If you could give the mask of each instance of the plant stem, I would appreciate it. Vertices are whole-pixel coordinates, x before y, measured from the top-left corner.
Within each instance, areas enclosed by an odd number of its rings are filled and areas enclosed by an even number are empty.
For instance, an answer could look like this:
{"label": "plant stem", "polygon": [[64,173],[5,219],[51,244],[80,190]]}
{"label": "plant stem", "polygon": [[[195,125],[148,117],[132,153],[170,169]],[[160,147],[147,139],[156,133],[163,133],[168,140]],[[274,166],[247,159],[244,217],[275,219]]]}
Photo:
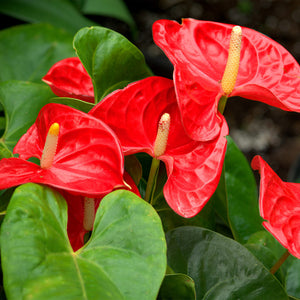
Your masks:
{"label": "plant stem", "polygon": [[224,95],[220,98],[218,106],[218,110],[222,115],[224,112],[227,101],[228,97]]}
{"label": "plant stem", "polygon": [[288,250],[286,250],[283,254],[270,270],[270,273],[274,275],[276,272],[286,260],[289,256],[290,254]]}
{"label": "plant stem", "polygon": [[95,215],[95,207],[94,198],[90,198],[86,197],[84,199],[84,211],[83,226],[86,231],[91,231],[93,227]]}
{"label": "plant stem", "polygon": [[154,191],[156,186],[157,175],[158,173],[160,162],[161,161],[153,157],[149,175],[146,189],[145,196],[145,201],[151,204],[152,204]]}

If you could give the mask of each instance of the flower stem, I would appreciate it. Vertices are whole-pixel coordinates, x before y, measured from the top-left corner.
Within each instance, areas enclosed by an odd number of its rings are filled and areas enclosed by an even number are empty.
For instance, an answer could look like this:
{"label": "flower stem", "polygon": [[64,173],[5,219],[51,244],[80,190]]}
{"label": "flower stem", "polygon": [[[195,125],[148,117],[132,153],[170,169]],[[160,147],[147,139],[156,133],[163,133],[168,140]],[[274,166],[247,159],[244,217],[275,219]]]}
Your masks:
{"label": "flower stem", "polygon": [[160,163],[160,160],[153,158],[149,174],[146,190],[145,195],[145,201],[151,204],[153,204],[153,195],[155,190],[157,177],[158,172]]}
{"label": "flower stem", "polygon": [[84,211],[83,226],[86,231],[91,231],[93,227],[95,215],[95,207],[94,198],[90,198],[86,197],[84,199]]}
{"label": "flower stem", "polygon": [[270,270],[270,273],[274,275],[276,272],[286,260],[289,256],[290,254],[288,250],[286,250],[283,254]]}
{"label": "flower stem", "polygon": [[227,101],[228,97],[224,95],[220,98],[218,106],[218,110],[222,115],[224,112]]}

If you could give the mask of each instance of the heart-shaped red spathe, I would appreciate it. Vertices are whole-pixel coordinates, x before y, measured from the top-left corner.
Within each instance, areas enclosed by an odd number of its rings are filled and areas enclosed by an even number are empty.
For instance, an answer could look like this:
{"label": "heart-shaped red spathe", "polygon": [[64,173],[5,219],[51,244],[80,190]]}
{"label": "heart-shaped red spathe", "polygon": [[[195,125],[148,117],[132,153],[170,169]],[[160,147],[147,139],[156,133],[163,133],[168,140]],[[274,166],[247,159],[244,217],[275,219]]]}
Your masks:
{"label": "heart-shaped red spathe", "polygon": [[78,99],[86,101],[94,104],[94,92],[92,80],[82,64],[78,57],[70,57],[62,60],[53,65],[48,72],[42,79],[46,83],[50,86],[54,94],[60,97],[69,97]]}
{"label": "heart-shaped red spathe", "polygon": [[163,190],[166,201],[175,212],[184,217],[193,217],[203,208],[214,192],[218,184],[222,169],[227,142],[225,137],[228,133],[228,128],[226,122],[222,117],[222,131],[218,137],[208,142],[201,142],[193,140],[186,134],[182,125],[174,88],[173,81],[162,77],[150,77],[130,84],[122,90],[118,90],[109,95],[91,110],[90,114],[100,119],[110,126],[117,135],[121,143],[124,154],[127,155],[139,152],[145,152],[154,157],[154,145],[157,133],[159,120],[164,113],[168,113],[171,119],[170,130],[166,149],[164,154],[158,157],[166,164],[168,179]]}
{"label": "heart-shaped red spathe", "polygon": [[[156,21],[153,26],[153,37],[155,42],[166,54],[174,66],[174,78],[176,91],[184,125],[188,133],[193,139],[200,140],[204,137],[211,138],[218,135],[222,123],[217,111],[219,100],[222,95],[221,81],[227,61],[230,37],[233,25],[190,19],[183,19],[182,25],[174,21],[164,20]],[[276,42],[264,35],[251,29],[242,26],[242,42],[240,64],[235,88],[229,96],[239,96],[258,101],[289,111],[300,111],[300,69],[299,65],[289,52]],[[196,119],[190,119],[189,112],[196,109],[200,116]],[[201,131],[206,132],[204,136]]]}
{"label": "heart-shaped red spathe", "polygon": [[[41,183],[45,184],[74,193],[89,197],[99,197],[104,195],[118,187],[124,186],[123,178],[124,162],[122,151],[118,140],[115,134],[106,124],[95,118],[78,110],[69,107],[64,105],[51,103],[44,106],[37,117],[36,121],[22,137],[14,148],[14,153],[19,153],[19,158],[15,158],[1,159],[0,164],[1,173],[0,176],[0,189],[4,189],[10,187],[29,182]],[[41,158],[47,134],[50,127],[55,122],[59,124],[60,130],[57,149],[52,166],[48,169],[43,169],[39,166],[26,160],[31,157]]]}
{"label": "heart-shaped red spathe", "polygon": [[253,158],[251,166],[255,170],[259,170],[261,178],[260,185],[260,193],[259,204],[261,217],[266,220],[263,224],[266,229],[292,254],[296,257],[300,259],[300,201],[299,203],[300,195],[300,183],[291,183],[282,181],[278,176],[264,160],[259,155]]}

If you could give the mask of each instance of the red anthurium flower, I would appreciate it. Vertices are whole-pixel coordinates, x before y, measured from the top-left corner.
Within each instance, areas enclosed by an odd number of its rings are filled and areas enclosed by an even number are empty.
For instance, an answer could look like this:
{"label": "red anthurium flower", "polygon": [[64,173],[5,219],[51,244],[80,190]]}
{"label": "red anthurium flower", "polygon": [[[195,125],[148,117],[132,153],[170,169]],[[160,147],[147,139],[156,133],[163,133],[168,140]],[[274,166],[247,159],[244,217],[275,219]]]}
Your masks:
{"label": "red anthurium flower", "polygon": [[[67,202],[68,206],[68,219],[67,230],[69,239],[72,247],[74,251],[76,251],[81,248],[84,244],[84,238],[85,234],[89,231],[84,223],[85,209],[85,204],[86,198],[78,195],[73,195],[65,191],[59,191],[63,196]],[[124,175],[124,179],[131,188],[125,187],[124,188],[134,193],[140,197],[139,191],[133,180],[125,170]],[[95,215],[100,203],[102,198],[97,198],[89,200],[94,201],[92,209],[93,209],[93,214]]]}
{"label": "red anthurium flower", "polygon": [[[51,103],[42,108],[35,122],[21,138],[15,147],[13,152],[19,154],[19,158],[0,159],[0,190],[29,182],[41,183],[89,197],[99,197],[106,194],[116,188],[124,185],[123,178],[123,154],[118,139],[112,130],[105,124],[96,118],[77,110],[64,105]],[[31,156],[40,159],[40,166],[27,161]]]}
{"label": "red anthurium flower", "polygon": [[[90,114],[102,120],[112,128],[119,138],[125,155],[140,152],[144,152],[162,161],[166,164],[168,179],[164,187],[164,196],[171,208],[180,215],[187,217],[191,217],[197,214],[203,207],[216,189],[222,169],[226,146],[226,141],[225,137],[228,133],[227,123],[223,122],[221,134],[215,139],[207,142],[197,142],[187,136],[182,125],[174,88],[173,81],[165,78],[157,77],[150,77],[130,84],[122,90],[118,90],[109,95],[91,110]],[[162,140],[166,140],[159,133],[166,131],[169,125],[169,133],[167,137],[167,144],[157,148],[160,143],[156,143],[158,135]]]}
{"label": "red anthurium flower", "polygon": [[70,57],[62,60],[53,65],[48,72],[42,79],[46,83],[50,86],[54,94],[60,97],[69,97],[83,100],[89,102],[94,103],[94,93],[92,81],[89,75],[82,64],[78,57]]}
{"label": "red anthurium flower", "polygon": [[208,140],[218,135],[222,122],[218,108],[229,96],[239,96],[258,101],[289,111],[295,111],[300,112],[300,69],[299,65],[289,52],[276,42],[264,35],[248,28],[219,23],[189,19],[183,19],[182,24],[167,20],[159,20],[153,24],[153,37],[155,42],[165,53],[174,65],[174,78],[177,97],[184,125],[189,135],[196,140]]}
{"label": "red anthurium flower", "polygon": [[252,168],[255,170],[259,170],[261,178],[260,187],[260,195],[259,204],[261,217],[266,220],[263,224],[266,229],[292,254],[296,257],[300,259],[300,183],[295,183],[283,182],[278,176],[260,156],[255,156],[252,161]]}

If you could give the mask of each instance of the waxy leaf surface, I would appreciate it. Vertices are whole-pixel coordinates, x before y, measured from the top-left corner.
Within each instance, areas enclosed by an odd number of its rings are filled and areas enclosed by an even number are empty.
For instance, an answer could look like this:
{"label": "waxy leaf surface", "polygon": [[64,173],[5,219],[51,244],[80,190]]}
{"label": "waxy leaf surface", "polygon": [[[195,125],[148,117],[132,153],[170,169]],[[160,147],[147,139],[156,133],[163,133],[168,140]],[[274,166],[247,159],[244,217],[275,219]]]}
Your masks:
{"label": "waxy leaf surface", "polygon": [[6,123],[5,131],[1,139],[7,148],[12,151],[18,141],[34,122],[41,108],[45,105],[49,103],[53,94],[49,88],[43,84],[10,80],[5,82],[0,83],[0,102],[3,106],[5,115]]}
{"label": "waxy leaf surface", "polygon": [[151,75],[151,73],[147,66],[143,55],[138,48],[137,48],[122,35],[109,29],[101,27],[92,27],[90,28],[83,28],[75,35],[73,44],[77,54],[91,78],[94,86],[95,103],[99,102],[104,96],[118,88],[123,88],[129,83],[146,77]]}
{"label": "waxy leaf surface", "polygon": [[202,142],[194,141],[187,136],[182,125],[172,80],[160,77],[150,77],[131,84],[122,90],[118,90],[109,95],[92,109],[89,114],[93,115],[108,124],[118,136],[125,156],[139,152],[145,152],[154,157],[154,146],[159,120],[164,113],[169,113],[171,120],[170,130],[166,149],[164,154],[157,158],[166,164],[168,179],[164,187],[164,196],[171,208],[180,215],[186,217],[193,217],[202,209],[216,189],[221,172],[227,143],[225,136],[229,132],[225,121],[221,133],[218,138],[210,142]]}
{"label": "waxy leaf surface", "polygon": [[155,299],[166,270],[166,244],[160,220],[155,211],[150,205],[129,191],[116,191],[107,196],[102,200],[95,219],[94,230],[90,239],[86,245],[74,254],[67,236],[67,205],[61,195],[49,188],[30,183],[19,187],[14,194],[9,205],[7,215],[1,229],[1,250],[5,289],[8,299],[92,299]]}
{"label": "waxy leaf surface", "polygon": [[198,227],[181,227],[170,231],[166,234],[168,249],[168,265],[176,272],[187,274],[194,280],[196,288],[196,295],[197,299],[225,300],[240,299],[251,300],[264,299],[285,300],[289,299],[284,289],[273,275],[245,248],[240,244],[232,240],[212,231]]}
{"label": "waxy leaf surface", "polygon": [[259,215],[257,189],[256,182],[252,171],[248,162],[243,154],[238,148],[234,142],[230,137],[227,137],[228,142],[227,151],[225,157],[225,174],[228,214],[229,221],[231,229],[236,240],[241,243],[246,243],[250,236],[256,232],[262,230],[262,219]]}
{"label": "waxy leaf surface", "polygon": [[0,74],[0,81],[13,80],[32,81],[40,83],[42,78],[48,71],[54,63],[67,57],[75,56],[75,53],[72,47],[72,35],[56,27],[54,27],[48,24],[36,24],[32,25],[22,25],[0,31],[0,63],[1,67]]}
{"label": "waxy leaf surface", "polygon": [[[230,37],[233,25],[190,19],[183,19],[182,25],[174,21],[164,20],[156,21],[153,26],[153,37],[155,42],[166,54],[174,66],[174,76],[176,91],[184,125],[189,135],[198,140],[204,137],[208,140],[218,134],[220,130],[220,114],[217,110],[220,97],[224,94],[221,85],[221,81],[227,61]],[[300,69],[299,65],[289,52],[276,42],[264,35],[251,29],[242,26],[242,40],[239,70],[234,90],[228,96],[239,96],[258,101],[286,110],[300,112]],[[189,115],[193,111],[198,111],[198,118]]]}

